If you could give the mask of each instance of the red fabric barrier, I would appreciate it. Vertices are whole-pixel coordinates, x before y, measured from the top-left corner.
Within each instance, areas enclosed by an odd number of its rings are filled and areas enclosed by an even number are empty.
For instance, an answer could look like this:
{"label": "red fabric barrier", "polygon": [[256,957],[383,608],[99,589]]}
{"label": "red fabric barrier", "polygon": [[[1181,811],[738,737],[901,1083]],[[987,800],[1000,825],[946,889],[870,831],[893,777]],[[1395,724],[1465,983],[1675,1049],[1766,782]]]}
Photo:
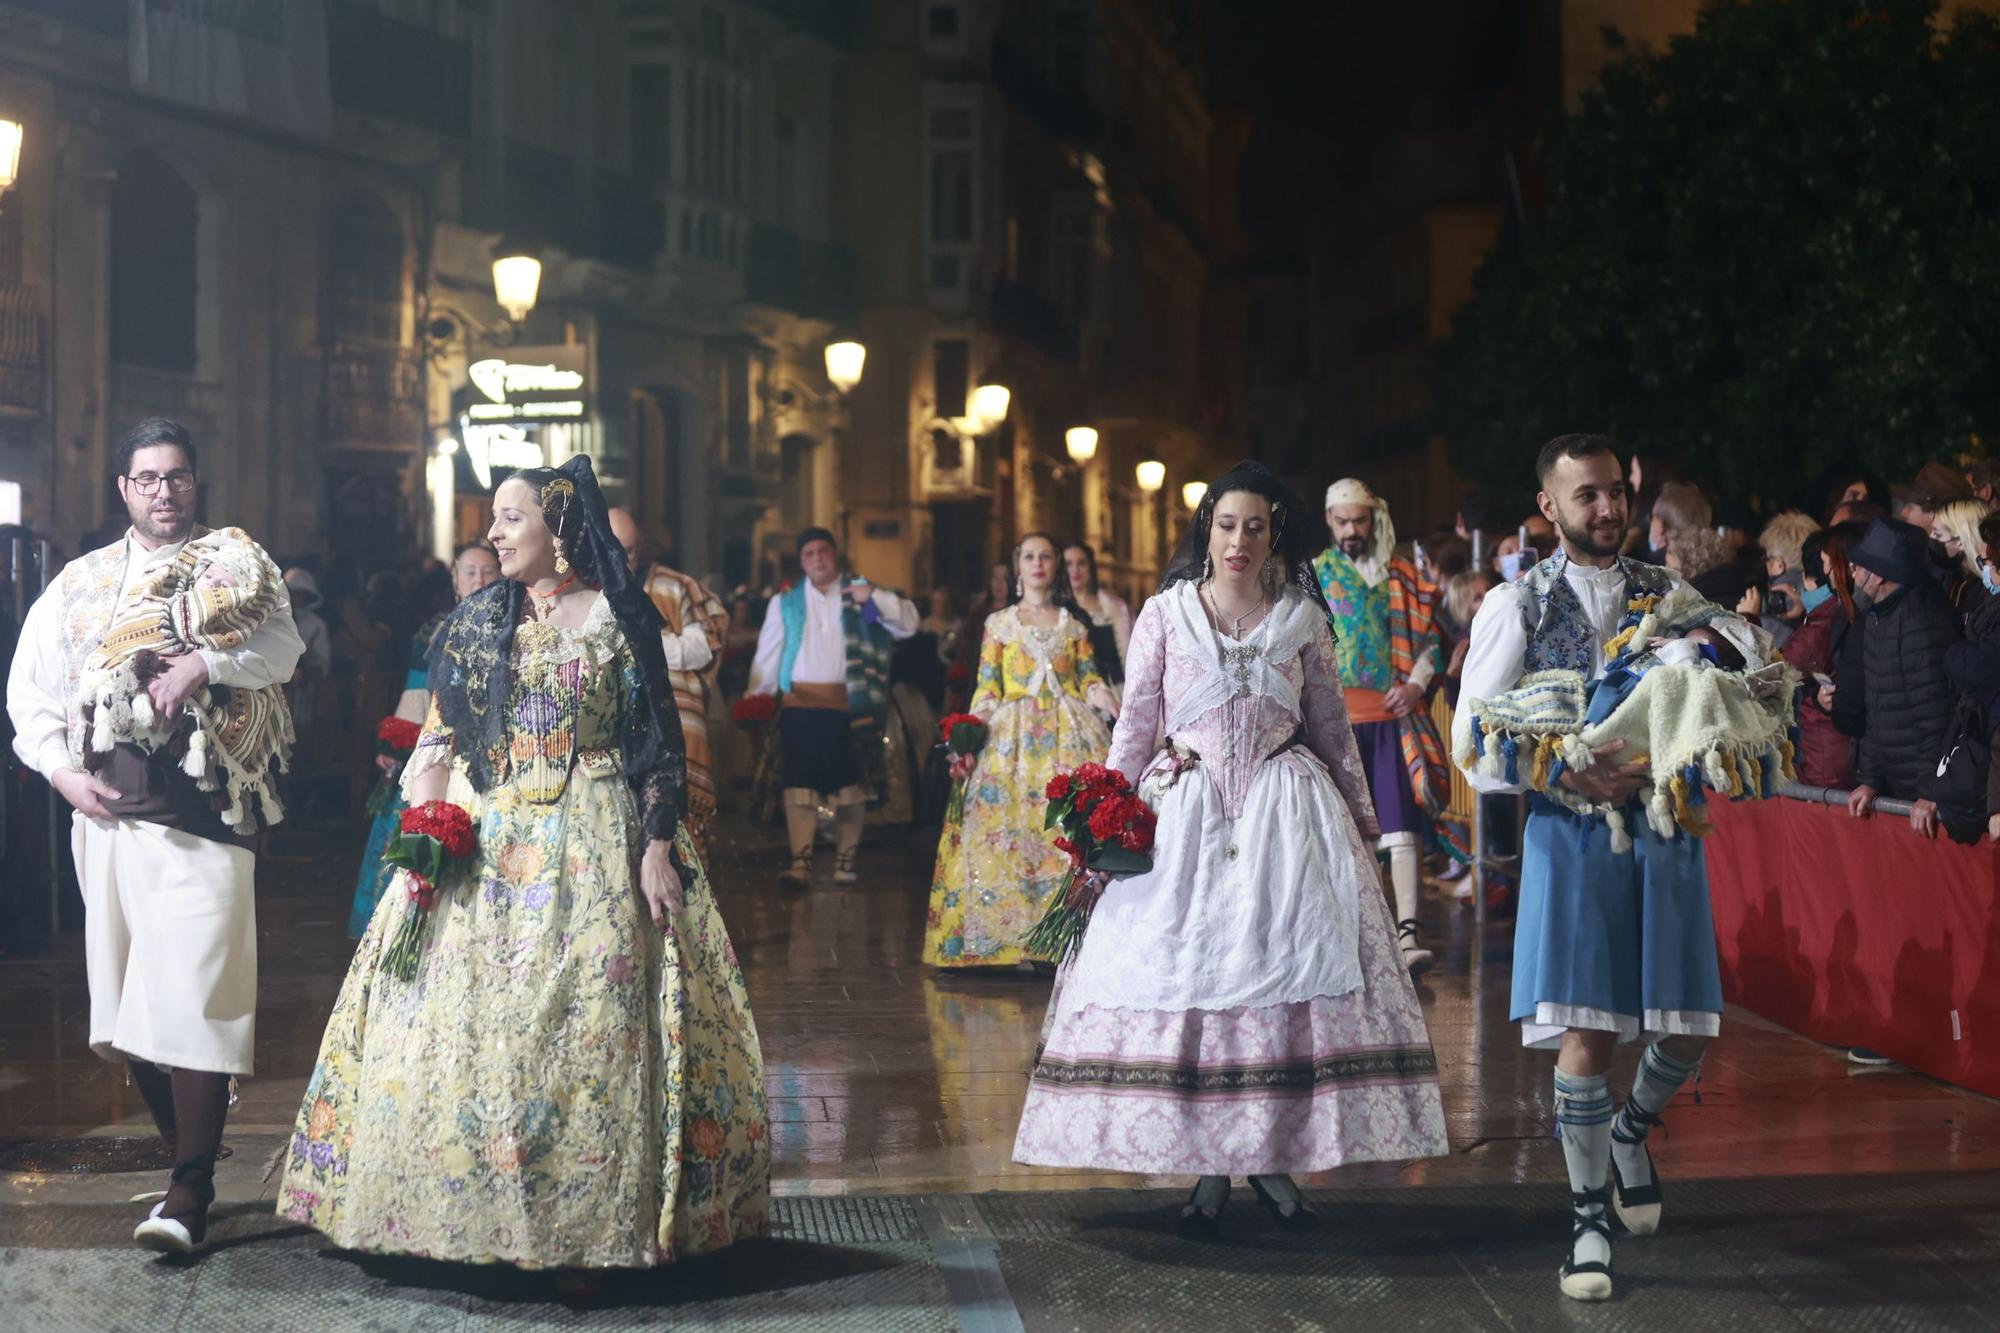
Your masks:
{"label": "red fabric barrier", "polygon": [[1716,831],[1705,844],[1726,996],[1753,1012],[1822,1042],[1871,1047],[1915,1069],[1994,1096],[2000,1096],[2000,858],[1990,841],[1971,847],[1923,839],[1898,817],[1852,818],[1844,809],[1780,799],[1709,806]]}

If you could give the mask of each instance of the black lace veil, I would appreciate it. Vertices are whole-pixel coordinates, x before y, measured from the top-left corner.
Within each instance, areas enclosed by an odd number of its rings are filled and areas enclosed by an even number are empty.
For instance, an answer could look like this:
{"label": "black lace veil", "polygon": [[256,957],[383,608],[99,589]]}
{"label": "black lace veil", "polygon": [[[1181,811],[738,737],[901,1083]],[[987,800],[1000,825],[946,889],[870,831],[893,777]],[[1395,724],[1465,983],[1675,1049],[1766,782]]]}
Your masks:
{"label": "black lace veil", "polygon": [[[513,475],[541,492],[543,519],[577,578],[600,590],[632,651],[642,677],[644,698],[621,710],[620,744],[625,774],[640,799],[647,839],[672,840],[686,807],[686,764],[683,734],[666,667],[661,636],[665,625],[642,585],[628,570],[625,551],[608,525],[607,506],[587,456],[576,455],[556,469],[527,469]],[[527,590],[517,580],[502,578],[460,604],[433,643],[429,656],[430,681],[442,721],[451,727],[473,788],[484,792],[507,774],[509,699],[514,684],[513,643]]]}

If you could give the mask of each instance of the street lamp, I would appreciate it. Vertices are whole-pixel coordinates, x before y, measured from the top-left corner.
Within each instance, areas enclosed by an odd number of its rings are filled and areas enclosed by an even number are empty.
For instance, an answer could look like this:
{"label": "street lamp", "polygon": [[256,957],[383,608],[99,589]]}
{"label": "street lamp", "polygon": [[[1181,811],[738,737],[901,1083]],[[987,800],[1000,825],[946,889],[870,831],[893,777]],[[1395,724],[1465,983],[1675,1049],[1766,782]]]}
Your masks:
{"label": "street lamp", "polygon": [[19,122],[0,118],[0,197],[4,195],[17,181],[18,177],[20,156],[24,137],[24,126]]}
{"label": "street lamp", "polygon": [[855,341],[841,341],[827,345],[824,353],[827,377],[840,394],[847,395],[862,379],[866,356],[865,345]]}
{"label": "street lamp", "polygon": [[543,264],[533,247],[504,239],[496,246],[492,269],[496,299],[512,321],[519,324],[534,307],[537,301]]}
{"label": "street lamp", "polygon": [[1099,440],[1099,432],[1091,426],[1072,426],[1065,431],[1065,445],[1068,455],[1073,462],[1079,465],[1087,464],[1095,455]]}
{"label": "street lamp", "polygon": [[998,384],[983,384],[974,391],[971,407],[971,416],[981,434],[991,433],[1007,418],[1011,400],[1010,390]]}
{"label": "street lamp", "polygon": [[1135,470],[1135,479],[1140,490],[1150,495],[1159,491],[1165,483],[1166,465],[1159,460],[1146,460],[1137,464]]}
{"label": "street lamp", "polygon": [[1207,493],[1208,483],[1196,480],[1185,483],[1181,489],[1181,493],[1184,505],[1191,512],[1198,510]]}

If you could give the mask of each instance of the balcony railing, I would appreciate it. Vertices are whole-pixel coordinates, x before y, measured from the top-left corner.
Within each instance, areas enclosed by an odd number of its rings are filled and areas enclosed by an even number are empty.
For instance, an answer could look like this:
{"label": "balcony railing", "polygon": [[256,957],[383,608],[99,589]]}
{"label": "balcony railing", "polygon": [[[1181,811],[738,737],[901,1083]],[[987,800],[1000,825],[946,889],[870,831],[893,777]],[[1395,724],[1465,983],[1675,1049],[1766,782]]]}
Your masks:
{"label": "balcony railing", "polygon": [[995,281],[990,297],[990,314],[995,326],[1004,332],[1029,342],[1051,356],[1073,362],[1078,356],[1079,328],[1075,316],[1025,283],[1002,278]]}
{"label": "balcony railing", "polygon": [[807,317],[839,322],[851,319],[858,309],[858,273],[854,253],[844,246],[814,241],[781,227],[760,223],[751,227],[745,272],[745,294],[752,302],[788,310]]}
{"label": "balcony railing", "polygon": [[471,59],[469,47],[421,25],[409,23],[352,0],[332,0],[325,12],[331,92],[334,104],[360,113],[388,118],[459,139],[469,137],[471,122]]}
{"label": "balcony railing", "polygon": [[222,386],[176,373],[131,365],[114,365],[111,370],[112,419],[121,423],[157,415],[166,416],[211,433],[220,422],[223,406]]}
{"label": "balcony railing", "polygon": [[38,290],[23,283],[0,283],[0,412],[38,415],[42,412],[45,371],[44,322]]}
{"label": "balcony railing", "polygon": [[365,448],[401,447],[416,448],[423,444],[425,425],[422,368],[419,356],[412,350],[388,345],[336,344],[328,349],[324,361],[324,418],[326,439],[330,445]]}

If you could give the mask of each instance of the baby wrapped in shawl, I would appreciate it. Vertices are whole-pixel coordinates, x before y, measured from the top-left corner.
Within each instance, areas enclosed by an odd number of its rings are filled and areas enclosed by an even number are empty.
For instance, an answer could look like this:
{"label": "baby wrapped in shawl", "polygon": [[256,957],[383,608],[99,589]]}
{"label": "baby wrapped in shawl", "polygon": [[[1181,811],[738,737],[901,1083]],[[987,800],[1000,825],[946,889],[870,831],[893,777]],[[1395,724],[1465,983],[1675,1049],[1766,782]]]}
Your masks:
{"label": "baby wrapped in shawl", "polygon": [[294,731],[281,686],[247,689],[208,684],[197,689],[182,708],[191,725],[157,714],[145,685],[167,669],[166,658],[197,650],[224,651],[242,647],[276,609],[285,591],[280,572],[261,548],[240,528],[198,531],[177,554],[134,584],[114,612],[110,628],[86,659],[78,686],[86,722],[85,765],[124,742],[148,751],[167,750],[203,791],[216,793],[222,820],[239,834],[250,834],[283,818],[275,778],[286,768]]}
{"label": "baby wrapped in shawl", "polygon": [[1618,635],[1606,647],[1608,670],[1597,682],[1568,670],[1529,672],[1506,694],[1462,703],[1472,714],[1468,750],[1457,755],[1461,766],[1518,785],[1523,784],[1577,812],[1602,816],[1611,827],[1614,852],[1632,847],[1624,808],[1592,803],[1558,782],[1564,771],[1591,767],[1595,749],[1616,740],[1625,745],[1609,762],[1650,761],[1651,785],[1640,793],[1649,825],[1664,839],[1680,828],[1701,837],[1712,831],[1701,811],[1712,791],[1731,799],[1768,797],[1794,778],[1798,673],[1780,660],[1754,671],[1725,670],[1702,648],[1724,642],[1711,625],[1727,613],[1683,584],[1664,595],[1633,598]]}

